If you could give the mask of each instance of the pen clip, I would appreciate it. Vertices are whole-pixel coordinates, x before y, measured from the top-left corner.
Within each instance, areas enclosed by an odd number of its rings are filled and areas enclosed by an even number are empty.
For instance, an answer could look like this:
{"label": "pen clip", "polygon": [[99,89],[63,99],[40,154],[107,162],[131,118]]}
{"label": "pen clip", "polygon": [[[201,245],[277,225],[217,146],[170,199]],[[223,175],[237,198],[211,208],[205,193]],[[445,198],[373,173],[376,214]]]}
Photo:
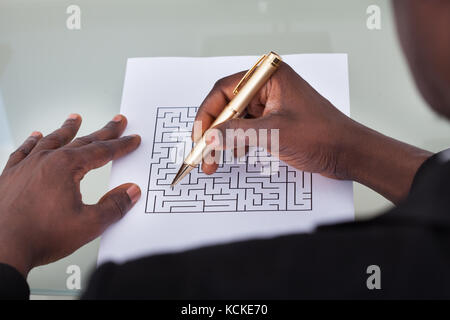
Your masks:
{"label": "pen clip", "polygon": [[264,55],[260,57],[260,58],[255,64],[252,68],[251,67],[237,85],[233,91],[233,94],[236,95],[239,91],[240,88],[244,83],[253,73],[257,67],[267,56],[265,53]]}

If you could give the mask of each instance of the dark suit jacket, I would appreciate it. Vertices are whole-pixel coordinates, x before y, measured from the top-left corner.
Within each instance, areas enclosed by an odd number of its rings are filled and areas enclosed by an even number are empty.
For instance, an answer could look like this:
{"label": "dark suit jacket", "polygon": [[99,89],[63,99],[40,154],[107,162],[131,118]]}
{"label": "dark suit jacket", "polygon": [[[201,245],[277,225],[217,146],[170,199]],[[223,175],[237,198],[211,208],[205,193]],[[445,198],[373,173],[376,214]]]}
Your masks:
{"label": "dark suit jacket", "polygon": [[[426,161],[417,172],[409,197],[405,202],[381,216],[368,221],[321,227],[313,234],[294,234],[267,240],[255,240],[202,248],[181,253],[152,256],[122,264],[107,263],[96,270],[82,298],[87,299],[143,298],[156,299],[242,299],[353,298],[450,298],[450,162],[440,161],[441,154],[437,154]],[[25,281],[15,269],[6,265],[0,265],[0,298],[28,298],[29,288]],[[369,290],[367,286],[367,268],[373,264],[380,268],[380,289]]]}

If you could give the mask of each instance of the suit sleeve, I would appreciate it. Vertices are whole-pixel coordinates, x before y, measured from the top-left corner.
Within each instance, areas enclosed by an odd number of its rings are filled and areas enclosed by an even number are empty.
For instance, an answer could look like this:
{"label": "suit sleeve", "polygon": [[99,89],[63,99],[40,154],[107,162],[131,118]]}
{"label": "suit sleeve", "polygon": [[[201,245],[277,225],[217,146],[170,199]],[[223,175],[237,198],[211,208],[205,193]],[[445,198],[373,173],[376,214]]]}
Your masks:
{"label": "suit sleeve", "polygon": [[6,264],[0,263],[0,300],[25,300],[29,299],[30,292],[29,287],[26,281],[20,273],[14,268]]}
{"label": "suit sleeve", "polygon": [[[256,240],[202,248],[181,253],[152,256],[121,264],[108,263],[99,268],[95,273],[83,297],[87,299],[247,299],[351,299],[388,299],[450,298],[450,216],[448,212],[450,201],[448,194],[450,187],[450,162],[443,162],[434,156],[425,162],[416,175],[410,195],[404,203],[381,216],[369,221],[320,227],[315,233],[289,235],[272,239]],[[379,288],[371,287],[371,269],[375,265],[379,270]]]}

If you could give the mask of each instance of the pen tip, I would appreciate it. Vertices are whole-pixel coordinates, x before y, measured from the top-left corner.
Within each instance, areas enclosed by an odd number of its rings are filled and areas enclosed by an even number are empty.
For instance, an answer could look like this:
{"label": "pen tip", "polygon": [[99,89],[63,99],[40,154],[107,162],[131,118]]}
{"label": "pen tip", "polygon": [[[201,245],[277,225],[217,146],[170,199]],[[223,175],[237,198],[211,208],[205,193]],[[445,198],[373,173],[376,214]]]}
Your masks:
{"label": "pen tip", "polygon": [[189,165],[185,163],[184,162],[175,176],[171,184],[171,186],[172,188],[186,176],[194,167]]}

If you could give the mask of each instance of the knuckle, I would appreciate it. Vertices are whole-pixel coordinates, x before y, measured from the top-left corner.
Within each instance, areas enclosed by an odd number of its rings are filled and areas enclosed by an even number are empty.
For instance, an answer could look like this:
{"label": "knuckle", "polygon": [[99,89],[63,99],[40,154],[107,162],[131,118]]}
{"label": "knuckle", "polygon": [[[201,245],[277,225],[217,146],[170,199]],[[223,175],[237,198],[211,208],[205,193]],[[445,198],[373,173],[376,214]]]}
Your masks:
{"label": "knuckle", "polygon": [[20,148],[16,150],[12,153],[10,155],[10,159],[13,158],[20,157],[24,157],[28,155],[29,153],[30,152],[23,147],[20,147]]}
{"label": "knuckle", "polygon": [[69,149],[62,149],[55,152],[54,153],[54,157],[56,160],[56,161],[64,163],[70,163],[74,161],[76,157],[76,153],[73,150]]}
{"label": "knuckle", "polygon": [[110,159],[113,155],[113,151],[111,147],[107,142],[103,141],[94,141],[92,143],[96,150],[107,155]]}
{"label": "knuckle", "polygon": [[36,153],[36,157],[40,159],[48,157],[52,152],[51,150],[41,150]]}
{"label": "knuckle", "polygon": [[109,122],[104,126],[102,130],[109,131],[114,131],[115,133],[119,127],[119,123],[117,122],[111,121]]}
{"label": "knuckle", "polygon": [[55,133],[51,133],[51,134],[44,138],[43,139],[43,143],[53,146],[57,147],[63,145],[63,140],[61,136],[59,134]]}
{"label": "knuckle", "polygon": [[37,152],[32,155],[32,157],[35,157],[37,159],[43,159],[48,157],[52,152],[51,150],[41,150]]}
{"label": "knuckle", "polygon": [[[127,136],[122,138],[121,141],[125,142],[123,143],[114,145],[119,148],[115,148],[117,149],[120,148],[127,149],[133,147],[140,144],[141,142],[141,138],[142,137],[133,135],[131,136]],[[112,145],[111,148],[113,148]]]}
{"label": "knuckle", "polygon": [[29,137],[19,148],[12,153],[10,154],[10,158],[20,157],[24,157],[28,156],[31,152],[33,148],[36,144],[37,140],[35,137]]}
{"label": "knuckle", "polygon": [[67,119],[63,124],[61,127],[62,128],[67,128],[71,129],[76,126],[77,122],[77,120],[75,119]]}
{"label": "knuckle", "polygon": [[[29,158],[38,161],[45,160],[49,155],[52,151],[50,150],[41,150],[31,154],[31,150],[26,156]],[[24,158],[25,154],[21,153],[23,152],[18,150],[11,154],[10,158],[13,159],[17,156],[19,156],[19,155]]]}
{"label": "knuckle", "polygon": [[220,89],[224,88],[225,87],[230,86],[234,84],[237,84],[236,80],[239,81],[243,76],[246,72],[247,71],[243,71],[236,73],[222,78],[216,81],[213,88]]}
{"label": "knuckle", "polygon": [[109,202],[111,207],[111,212],[114,212],[118,218],[122,218],[125,215],[126,211],[126,207],[127,207],[122,198],[118,195],[112,195]]}
{"label": "knuckle", "polygon": [[85,137],[80,137],[75,139],[75,143],[82,146],[90,144],[92,141],[93,140],[91,136],[83,136]]}
{"label": "knuckle", "polygon": [[213,90],[213,91],[221,88],[225,85],[226,79],[227,78],[222,78],[218,80],[214,83]]}

